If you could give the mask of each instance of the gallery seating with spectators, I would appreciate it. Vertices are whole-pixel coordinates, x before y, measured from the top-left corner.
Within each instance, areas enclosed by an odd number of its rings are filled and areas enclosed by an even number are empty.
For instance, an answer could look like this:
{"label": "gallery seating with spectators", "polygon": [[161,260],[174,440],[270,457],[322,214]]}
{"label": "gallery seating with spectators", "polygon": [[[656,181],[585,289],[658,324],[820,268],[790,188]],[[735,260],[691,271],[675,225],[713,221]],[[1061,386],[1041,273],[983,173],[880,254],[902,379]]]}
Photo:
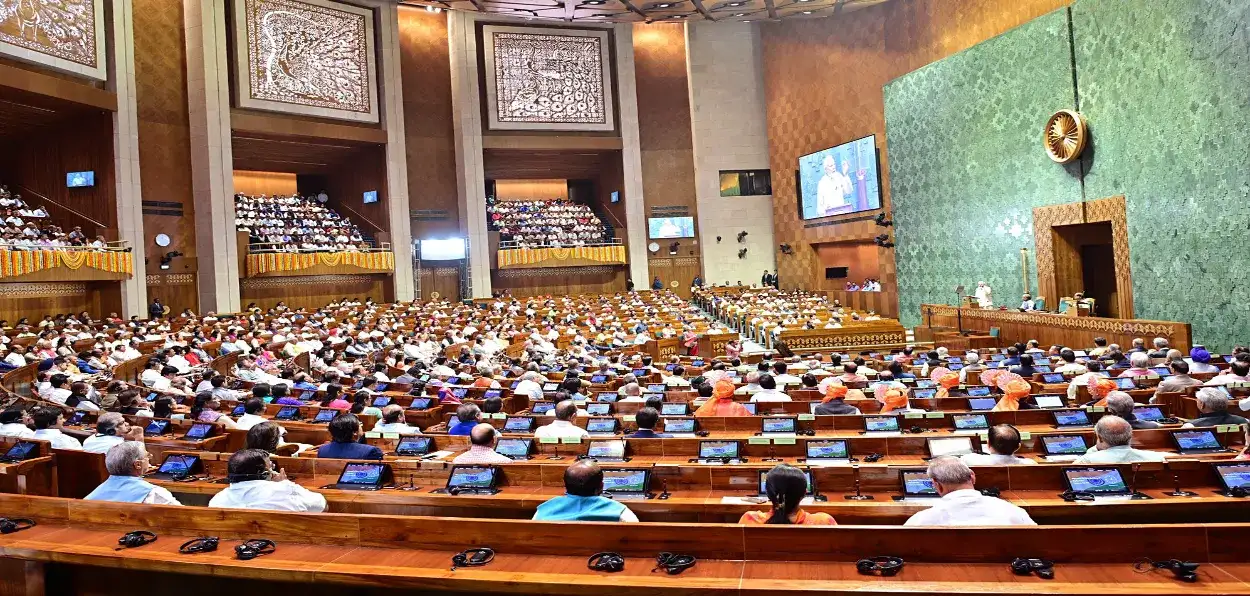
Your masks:
{"label": "gallery seating with spectators", "polygon": [[562,199],[543,201],[497,201],[487,207],[491,229],[500,231],[502,241],[515,243],[516,247],[527,248],[594,245],[603,242],[607,235],[607,229],[602,221],[588,205],[577,203]]}
{"label": "gallery seating with spectators", "polygon": [[252,252],[338,252],[367,250],[370,245],[356,224],[320,202],[315,197],[250,195],[240,193],[235,195],[236,229],[249,233],[249,244],[253,246]]}

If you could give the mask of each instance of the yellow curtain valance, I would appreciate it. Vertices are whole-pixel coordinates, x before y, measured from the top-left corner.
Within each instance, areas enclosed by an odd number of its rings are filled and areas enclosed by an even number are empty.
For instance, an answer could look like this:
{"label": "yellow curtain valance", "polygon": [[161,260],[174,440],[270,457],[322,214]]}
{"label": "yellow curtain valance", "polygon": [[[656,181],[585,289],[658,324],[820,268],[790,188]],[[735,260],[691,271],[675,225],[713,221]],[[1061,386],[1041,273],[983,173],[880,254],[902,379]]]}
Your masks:
{"label": "yellow curtain valance", "polygon": [[626,264],[625,246],[600,246],[594,247],[544,248],[528,248],[506,249],[498,251],[499,268],[545,266],[565,266],[567,261],[577,261],[571,264],[582,264],[586,261],[604,264]]}
{"label": "yellow curtain valance", "polygon": [[327,252],[325,253],[264,253],[247,255],[247,270],[249,275],[278,271],[293,271],[321,265],[332,267],[339,266],[352,266],[364,269],[383,271],[393,271],[395,266],[393,252]]}
{"label": "yellow curtain valance", "polygon": [[133,257],[131,252],[107,251],[21,250],[0,250],[0,278],[26,275],[52,268],[63,267],[75,270],[85,267],[113,273],[133,274]]}

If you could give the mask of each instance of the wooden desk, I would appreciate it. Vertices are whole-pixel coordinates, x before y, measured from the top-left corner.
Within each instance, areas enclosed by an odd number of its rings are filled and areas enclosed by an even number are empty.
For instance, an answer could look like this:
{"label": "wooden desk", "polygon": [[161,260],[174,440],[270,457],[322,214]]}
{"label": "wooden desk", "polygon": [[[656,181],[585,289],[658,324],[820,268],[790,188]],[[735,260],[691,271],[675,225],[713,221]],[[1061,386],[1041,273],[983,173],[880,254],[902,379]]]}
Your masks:
{"label": "wooden desk", "polygon": [[1163,337],[1169,340],[1170,347],[1186,352],[1191,348],[1191,326],[1187,323],[1131,319],[1116,319],[1096,317],[1072,317],[1054,313],[1034,312],[1021,312],[1017,310],[988,310],[976,308],[958,308],[946,305],[925,304],[920,306],[920,318],[926,325],[953,327],[976,331],[986,335],[991,328],[998,328],[998,340],[1004,345],[1036,339],[1044,346],[1059,345],[1080,349],[1093,345],[1093,338],[1099,336],[1125,347],[1130,346],[1134,338],[1150,339],[1156,337]]}
{"label": "wooden desk", "polygon": [[[628,596],[643,594],[788,594],[819,590],[879,595],[913,592],[1001,595],[1025,593],[1147,595],[1186,593],[1213,594],[1250,594],[1250,551],[1244,542],[1247,524],[977,528],[795,527],[720,525],[553,523],[512,520],[453,520],[424,517],[329,515],[195,509],[0,495],[0,507],[12,516],[33,517],[40,525],[22,532],[0,536],[0,555],[8,593],[43,593],[46,584],[63,592],[115,595],[188,593],[213,594],[276,590],[318,596],[350,592],[364,596],[380,596],[401,590],[582,595],[588,593]],[[1199,583],[1181,585],[1168,573],[1134,573],[1132,563],[1143,556],[1160,561],[1176,557],[1201,563]],[[857,575],[853,562],[868,554],[893,553],[906,557],[906,568],[893,579]],[[1013,576],[1006,563],[1025,547],[1028,555],[1056,561],[1056,580]],[[698,556],[696,566],[677,576],[651,572],[653,556],[661,550]],[[494,548],[496,558],[486,567],[450,571],[451,555],[476,544]],[[264,536],[277,541],[277,552],[251,561],[235,560],[232,547],[243,539]],[[627,558],[625,571],[615,575],[586,569],[586,557],[600,551],[617,551]],[[137,549],[114,550],[119,535],[135,528],[135,519],[161,538]],[[176,554],[179,544],[202,534],[222,537],[220,551],[190,556]]]}

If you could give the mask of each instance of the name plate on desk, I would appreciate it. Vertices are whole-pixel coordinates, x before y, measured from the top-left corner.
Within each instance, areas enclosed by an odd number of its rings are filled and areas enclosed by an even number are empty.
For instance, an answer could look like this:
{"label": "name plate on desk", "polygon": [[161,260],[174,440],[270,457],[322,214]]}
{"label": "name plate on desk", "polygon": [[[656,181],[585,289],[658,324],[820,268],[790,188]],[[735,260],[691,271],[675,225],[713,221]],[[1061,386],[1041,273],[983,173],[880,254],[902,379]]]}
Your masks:
{"label": "name plate on desk", "polygon": [[772,443],[774,439],[767,437],[750,437],[747,442],[751,445],[768,445]]}
{"label": "name plate on desk", "polygon": [[798,414],[797,419],[800,421],[813,421],[817,418],[815,414],[807,413],[801,413],[803,414]]}
{"label": "name plate on desk", "polygon": [[628,414],[630,415],[622,415],[621,419],[622,419],[623,422],[636,422],[636,415],[632,414]]}
{"label": "name plate on desk", "polygon": [[493,413],[488,415],[493,419],[506,420],[508,416],[506,413],[498,412],[500,413]]}
{"label": "name plate on desk", "polygon": [[559,441],[562,444],[580,444],[582,441],[580,436],[576,437],[561,437]]}
{"label": "name plate on desk", "polygon": [[904,412],[904,419],[923,419],[925,416],[925,412]]}
{"label": "name plate on desk", "polygon": [[926,412],[924,415],[925,418],[934,419],[942,419],[946,416],[944,412]]}
{"label": "name plate on desk", "polygon": [[774,445],[796,445],[796,437],[778,437],[771,440]]}
{"label": "name plate on desk", "polygon": [[557,437],[542,437],[537,440],[541,444],[559,444],[561,440]]}
{"label": "name plate on desk", "polygon": [[382,439],[382,432],[365,432],[364,435],[366,439]]}
{"label": "name plate on desk", "polygon": [[400,439],[401,434],[397,433],[382,433],[381,438],[389,440],[396,440]]}

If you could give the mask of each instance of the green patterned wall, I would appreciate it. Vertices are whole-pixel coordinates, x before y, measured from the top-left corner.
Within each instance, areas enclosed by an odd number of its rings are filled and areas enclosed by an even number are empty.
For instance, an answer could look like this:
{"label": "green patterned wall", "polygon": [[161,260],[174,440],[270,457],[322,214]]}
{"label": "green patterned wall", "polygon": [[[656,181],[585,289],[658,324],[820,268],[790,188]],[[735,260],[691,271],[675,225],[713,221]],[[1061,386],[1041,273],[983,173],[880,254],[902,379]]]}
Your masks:
{"label": "green patterned wall", "polygon": [[1068,10],[1047,14],[1000,36],[896,79],[884,87],[887,140],[896,240],[896,258],[901,319],[907,327],[920,323],[920,303],[954,303],[956,285],[974,286],[981,279],[993,286],[997,304],[1017,304],[1022,290],[1020,248],[1029,248],[1029,286],[1036,291],[1036,269],[1033,263],[1032,208],[1082,200],[1079,168],[1059,166],[1047,159],[1040,147],[1041,128],[1048,116],[1058,109],[1074,107]]}
{"label": "green patterned wall", "polygon": [[1126,195],[1136,317],[1191,322],[1195,340],[1223,352],[1250,340],[1250,307],[1246,300],[1250,279],[1245,250],[1250,243],[1250,0],[1152,0],[1148,2],[1081,0],[1071,7],[1080,107],[1091,125],[1094,152],[1086,157],[1085,195],[1091,199],[1120,194]]}

